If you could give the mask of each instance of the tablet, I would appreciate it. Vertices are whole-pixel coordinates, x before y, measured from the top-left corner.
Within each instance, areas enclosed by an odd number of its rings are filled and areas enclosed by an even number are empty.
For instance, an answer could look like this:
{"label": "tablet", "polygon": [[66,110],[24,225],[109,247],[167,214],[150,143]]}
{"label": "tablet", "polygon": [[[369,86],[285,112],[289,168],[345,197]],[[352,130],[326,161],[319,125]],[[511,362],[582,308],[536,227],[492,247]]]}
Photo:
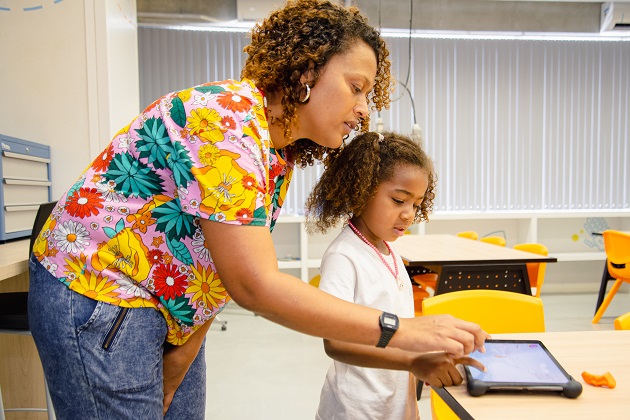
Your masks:
{"label": "tablet", "polygon": [[492,339],[485,342],[485,354],[478,351],[471,353],[470,357],[477,359],[486,367],[487,371],[483,372],[473,367],[464,365],[469,395],[480,396],[489,391],[559,392],[570,398],[577,398],[582,393],[582,385],[570,376],[542,343],[537,340],[496,340]]}

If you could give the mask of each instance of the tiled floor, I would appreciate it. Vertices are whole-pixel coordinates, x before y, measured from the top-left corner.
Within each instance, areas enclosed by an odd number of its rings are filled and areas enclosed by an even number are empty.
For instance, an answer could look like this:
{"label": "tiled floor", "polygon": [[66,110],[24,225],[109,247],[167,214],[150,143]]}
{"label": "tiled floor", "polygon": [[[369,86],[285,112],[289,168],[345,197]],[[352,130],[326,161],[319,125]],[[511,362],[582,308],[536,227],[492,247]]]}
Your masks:
{"label": "tiled floor", "polygon": [[[293,332],[252,314],[231,303],[221,315],[221,319],[228,322],[226,332],[214,326],[208,336],[206,356],[208,364],[208,394],[206,412],[206,419],[239,420],[290,420],[313,419],[318,403],[320,390],[330,361],[324,353],[320,339]],[[630,310],[630,294],[619,292],[598,325],[591,324],[596,301],[596,294],[544,295],[547,331],[570,331],[600,329],[613,329],[613,321],[615,317]],[[425,392],[419,403],[421,418],[425,420],[431,419],[428,397],[429,393]]]}

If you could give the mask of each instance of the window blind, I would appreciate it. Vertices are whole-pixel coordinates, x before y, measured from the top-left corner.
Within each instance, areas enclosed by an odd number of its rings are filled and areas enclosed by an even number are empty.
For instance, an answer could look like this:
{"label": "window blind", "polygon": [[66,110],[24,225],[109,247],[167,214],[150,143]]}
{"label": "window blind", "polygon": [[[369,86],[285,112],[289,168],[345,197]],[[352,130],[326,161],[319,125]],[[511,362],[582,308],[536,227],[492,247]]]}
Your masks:
{"label": "window blind", "polygon": [[[500,211],[630,209],[629,136],[630,90],[630,43],[616,40],[498,39],[432,38],[427,36],[417,38],[387,37],[394,73],[398,82],[390,109],[381,113],[384,129],[410,134],[414,121],[421,127],[424,147],[435,162],[438,180],[435,210],[485,212]],[[213,32],[141,27],[138,31],[141,105],[145,106],[165,93],[209,81],[238,78],[244,61],[243,47],[249,42],[245,32]],[[287,214],[302,214],[304,201],[322,171],[322,165],[315,165],[296,173],[284,210]],[[378,114],[372,115],[372,129],[376,129]],[[414,109],[409,93],[401,85],[405,82],[413,98]]]}

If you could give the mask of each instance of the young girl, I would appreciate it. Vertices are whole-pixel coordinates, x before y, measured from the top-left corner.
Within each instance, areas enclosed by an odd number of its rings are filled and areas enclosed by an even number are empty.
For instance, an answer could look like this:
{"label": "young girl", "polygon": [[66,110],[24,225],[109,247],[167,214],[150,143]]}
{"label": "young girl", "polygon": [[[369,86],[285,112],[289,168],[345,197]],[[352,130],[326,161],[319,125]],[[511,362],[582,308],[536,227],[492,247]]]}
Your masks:
{"label": "young girl", "polygon": [[[388,244],[404,234],[411,224],[426,220],[433,204],[435,179],[432,163],[418,143],[402,135],[394,134],[365,133],[354,138],[331,162],[311,194],[307,203],[307,225],[309,232],[318,231],[324,233],[342,221],[347,221],[347,225],[327,249],[322,260],[319,288],[344,300],[375,308],[405,318],[414,318],[412,285],[401,258]],[[484,368],[469,358],[454,358],[442,352],[432,353],[412,353],[397,349],[366,346],[324,339],[325,351],[334,361],[329,370],[322,391],[316,419],[418,419],[416,396],[417,378],[436,386],[460,384],[463,378],[455,367],[456,363],[472,364]]]}

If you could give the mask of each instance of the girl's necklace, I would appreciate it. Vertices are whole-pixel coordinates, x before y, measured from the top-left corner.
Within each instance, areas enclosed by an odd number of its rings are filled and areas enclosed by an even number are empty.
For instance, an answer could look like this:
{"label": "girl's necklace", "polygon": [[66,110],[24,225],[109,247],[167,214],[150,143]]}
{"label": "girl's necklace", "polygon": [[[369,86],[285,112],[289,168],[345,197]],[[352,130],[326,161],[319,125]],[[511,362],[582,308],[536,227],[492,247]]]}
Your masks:
{"label": "girl's necklace", "polygon": [[392,275],[393,275],[396,281],[399,290],[402,290],[403,284],[399,277],[399,271],[397,263],[396,258],[391,248],[387,242],[383,241],[393,259],[394,269],[388,264],[383,254],[379,251],[377,247],[367,240],[361,233],[352,223],[351,221],[348,221],[348,224],[355,234],[361,238],[363,242],[364,242],[374,250]]}

